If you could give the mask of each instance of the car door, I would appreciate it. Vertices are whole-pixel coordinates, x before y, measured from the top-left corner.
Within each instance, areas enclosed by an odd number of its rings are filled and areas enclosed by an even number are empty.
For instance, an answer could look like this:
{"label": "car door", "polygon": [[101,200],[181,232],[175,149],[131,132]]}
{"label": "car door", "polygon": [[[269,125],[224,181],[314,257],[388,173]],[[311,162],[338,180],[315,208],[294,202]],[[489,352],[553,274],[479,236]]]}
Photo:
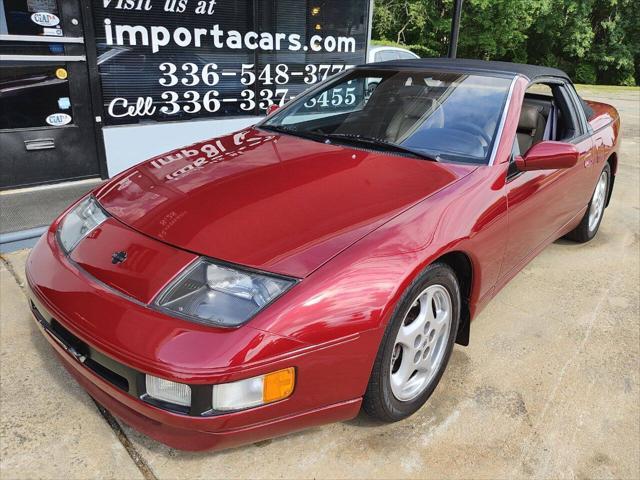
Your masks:
{"label": "car door", "polygon": [[[549,243],[555,240],[560,230],[578,214],[588,201],[592,172],[590,171],[595,163],[591,137],[577,110],[566,86],[560,83],[554,86],[554,96],[562,115],[572,122],[570,137],[558,139],[575,144],[580,158],[574,168],[519,172],[513,163],[509,171],[506,188],[508,207],[508,240],[501,275],[507,279],[511,277],[539,251]],[[519,153],[516,146],[513,157]]]}

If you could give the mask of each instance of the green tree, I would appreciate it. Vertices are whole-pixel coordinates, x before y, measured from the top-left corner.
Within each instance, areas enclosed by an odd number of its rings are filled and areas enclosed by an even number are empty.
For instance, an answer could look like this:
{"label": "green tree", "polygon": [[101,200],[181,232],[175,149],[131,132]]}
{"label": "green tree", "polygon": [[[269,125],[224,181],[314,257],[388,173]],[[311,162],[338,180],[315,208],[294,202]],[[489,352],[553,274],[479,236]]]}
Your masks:
{"label": "green tree", "polygon": [[640,47],[639,29],[640,21],[639,7],[637,1],[623,0],[597,0],[592,11],[592,24],[594,35],[594,41],[593,46],[587,58],[596,72],[596,82],[601,83],[610,83],[626,85],[632,85],[639,80],[637,73],[638,65],[638,55]]}
{"label": "green tree", "polygon": [[546,14],[550,9],[552,0],[465,0],[463,7],[459,45],[459,51],[462,56],[470,58],[493,59],[523,62],[527,62],[527,48],[528,30],[531,26],[542,14]]}
{"label": "green tree", "polygon": [[[577,82],[636,85],[640,79],[640,10],[637,0],[464,0],[458,53],[459,57],[504,60],[554,66],[565,69]],[[404,45],[422,56],[445,56],[448,48],[453,0],[375,0],[373,39]]]}
{"label": "green tree", "polygon": [[593,6],[593,0],[565,0],[555,3],[551,9],[542,12],[528,30],[527,53],[527,62],[561,68],[574,77],[579,66],[582,77],[574,80],[584,82],[589,78],[595,79],[592,65],[581,63],[587,56],[593,44],[594,34],[591,24],[590,17]]}

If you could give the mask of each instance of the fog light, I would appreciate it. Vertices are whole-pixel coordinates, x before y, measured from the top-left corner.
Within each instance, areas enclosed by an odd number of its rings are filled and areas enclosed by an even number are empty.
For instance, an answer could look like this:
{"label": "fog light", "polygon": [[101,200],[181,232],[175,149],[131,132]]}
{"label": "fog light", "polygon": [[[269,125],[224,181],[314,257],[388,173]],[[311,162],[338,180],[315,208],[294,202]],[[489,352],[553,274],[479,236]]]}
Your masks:
{"label": "fog light", "polygon": [[224,411],[245,409],[284,399],[292,394],[295,384],[295,369],[291,367],[264,375],[229,383],[214,385],[212,395],[212,406],[214,410]]}
{"label": "fog light", "polygon": [[147,394],[155,399],[174,404],[188,407],[191,406],[191,390],[189,386],[184,384],[178,383],[148,375],[146,375],[146,390]]}

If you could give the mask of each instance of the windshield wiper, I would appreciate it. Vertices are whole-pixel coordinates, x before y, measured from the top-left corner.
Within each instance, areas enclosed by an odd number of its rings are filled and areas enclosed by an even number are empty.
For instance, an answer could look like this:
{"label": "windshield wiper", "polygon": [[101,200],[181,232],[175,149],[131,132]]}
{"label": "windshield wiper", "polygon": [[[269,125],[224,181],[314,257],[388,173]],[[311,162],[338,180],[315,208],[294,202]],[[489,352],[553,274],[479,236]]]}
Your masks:
{"label": "windshield wiper", "polygon": [[371,145],[381,148],[385,150],[408,154],[423,159],[433,161],[440,162],[441,158],[437,155],[431,156],[416,150],[393,143],[382,139],[362,136],[358,134],[336,133],[326,134],[324,138],[331,139],[337,139],[341,141]]}
{"label": "windshield wiper", "polygon": [[258,128],[279,133],[283,133],[324,143],[326,139],[324,135],[316,134],[304,131],[300,131],[290,127],[279,125],[281,126],[271,125],[259,125]]}

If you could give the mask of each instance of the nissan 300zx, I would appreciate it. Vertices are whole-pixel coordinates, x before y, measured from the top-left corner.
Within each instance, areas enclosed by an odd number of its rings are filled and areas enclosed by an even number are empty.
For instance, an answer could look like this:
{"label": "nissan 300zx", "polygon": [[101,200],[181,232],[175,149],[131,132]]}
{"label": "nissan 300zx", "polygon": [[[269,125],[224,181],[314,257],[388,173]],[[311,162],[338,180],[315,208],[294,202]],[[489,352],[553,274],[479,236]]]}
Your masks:
{"label": "nissan 300zx", "polygon": [[138,430],[173,447],[192,450],[225,448],[356,416],[361,408],[381,421],[398,421],[417,411],[432,394],[444,372],[455,343],[470,343],[470,323],[497,292],[548,244],[563,236],[582,243],[595,237],[610,199],[616,173],[620,120],[613,106],[581,100],[566,74],[556,69],[506,63],[422,58],[355,67],[320,83],[251,128],[165,153],[117,175],[68,208],[39,241],[26,262],[30,304],[35,320],[67,369],[98,403]]}

